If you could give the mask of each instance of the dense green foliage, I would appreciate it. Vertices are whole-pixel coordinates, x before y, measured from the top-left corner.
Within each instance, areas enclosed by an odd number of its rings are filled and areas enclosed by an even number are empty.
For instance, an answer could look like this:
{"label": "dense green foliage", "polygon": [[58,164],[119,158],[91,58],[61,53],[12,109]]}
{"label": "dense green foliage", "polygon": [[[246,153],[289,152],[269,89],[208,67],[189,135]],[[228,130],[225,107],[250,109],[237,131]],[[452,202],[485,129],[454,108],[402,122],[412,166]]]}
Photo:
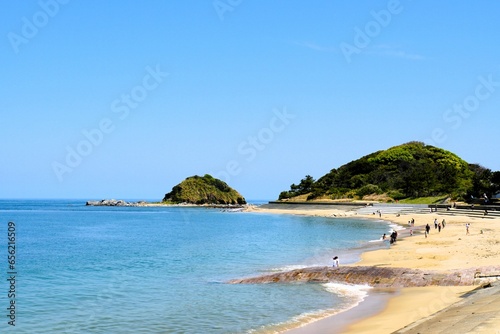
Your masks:
{"label": "dense green foliage", "polygon": [[448,151],[418,142],[412,142],[373,153],[346,164],[337,169],[333,169],[327,174],[315,181],[309,174],[298,185],[292,184],[290,190],[282,192],[279,197],[280,201],[300,195],[309,194],[308,199],[313,199],[326,196],[333,199],[340,198],[361,198],[366,195],[381,194],[386,194],[394,200],[432,196],[445,195],[458,199],[464,199],[482,195],[486,193],[490,196],[500,189],[500,172],[494,172],[478,165],[470,165],[456,155]]}
{"label": "dense green foliage", "polygon": [[285,191],[280,194],[279,199],[282,199],[289,198],[306,194],[311,193],[313,189],[312,188],[315,182],[312,176],[308,175],[306,175],[306,177],[300,181],[299,185],[293,184],[292,183],[291,188],[289,191]]}
{"label": "dense green foliage", "polygon": [[189,177],[179,184],[173,187],[171,192],[166,194],[162,202],[199,204],[246,204],[246,202],[242,195],[230,187],[224,182],[218,179],[214,178],[210,175],[206,174],[204,177],[196,176]]}

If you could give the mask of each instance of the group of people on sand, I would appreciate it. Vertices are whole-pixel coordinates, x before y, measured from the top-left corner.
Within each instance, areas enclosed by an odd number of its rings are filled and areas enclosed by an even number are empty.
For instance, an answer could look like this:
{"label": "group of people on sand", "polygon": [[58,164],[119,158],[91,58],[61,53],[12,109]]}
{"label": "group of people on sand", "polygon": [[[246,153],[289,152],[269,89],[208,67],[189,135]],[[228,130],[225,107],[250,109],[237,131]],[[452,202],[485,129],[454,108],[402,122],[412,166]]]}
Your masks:
{"label": "group of people on sand", "polygon": [[[443,229],[446,227],[446,220],[444,219],[440,222],[439,223],[437,218],[435,218],[434,221],[434,228],[438,230],[438,234]],[[427,238],[430,233],[431,227],[428,222],[425,227],[425,237]],[[469,231],[470,227],[470,223],[466,223],[465,225],[466,229],[466,235],[469,235],[470,233]]]}
{"label": "group of people on sand", "polygon": [[[439,223],[436,217],[434,220],[434,225],[438,232],[445,228],[446,224],[446,220],[444,219]],[[396,242],[398,235],[397,231],[393,229],[393,231],[390,235],[390,245]],[[410,230],[410,236],[413,236],[413,231],[415,220],[412,218],[408,223]],[[430,233],[431,227],[428,222],[425,227],[425,237],[426,239]],[[333,267],[339,267],[339,259],[336,255],[333,259]],[[466,226],[466,235],[469,235],[470,223],[466,223],[465,228]],[[384,233],[381,240],[385,241],[387,239],[387,235]]]}
{"label": "group of people on sand", "polygon": [[[390,234],[390,244],[394,244],[392,243],[396,242],[398,234],[396,230],[392,230],[394,231]],[[382,237],[382,239],[383,241],[387,239],[387,235],[384,233]]]}
{"label": "group of people on sand", "polygon": [[[446,220],[444,219],[440,222],[439,223],[436,217],[434,220],[434,227],[439,231],[437,232],[441,232],[441,230],[445,228],[446,224]],[[430,234],[431,226],[427,223],[425,227],[425,237],[428,238],[426,237]]]}
{"label": "group of people on sand", "polygon": [[[440,222],[439,223],[436,217],[434,220],[434,225],[438,232],[442,232],[440,231],[445,228],[446,224],[446,220],[444,219]],[[413,231],[415,224],[415,220],[413,217],[412,219],[408,221],[408,225],[409,231],[410,236],[413,236]],[[395,242],[397,238],[397,231],[393,231],[390,236],[390,242],[391,244]],[[424,231],[426,239],[429,234],[430,234],[431,227],[428,222],[425,227],[425,231]],[[466,225],[467,230],[466,234],[469,234],[469,228],[470,224]],[[382,237],[382,240],[386,240],[387,237],[385,233]]]}

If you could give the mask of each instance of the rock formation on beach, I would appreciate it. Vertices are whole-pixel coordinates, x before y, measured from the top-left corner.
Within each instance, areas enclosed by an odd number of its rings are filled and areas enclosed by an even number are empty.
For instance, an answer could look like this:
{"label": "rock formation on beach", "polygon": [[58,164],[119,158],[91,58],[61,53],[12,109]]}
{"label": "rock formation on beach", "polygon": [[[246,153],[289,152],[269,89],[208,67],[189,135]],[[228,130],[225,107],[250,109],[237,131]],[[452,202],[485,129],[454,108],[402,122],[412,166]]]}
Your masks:
{"label": "rock formation on beach", "polygon": [[403,268],[393,268],[369,266],[342,266],[337,268],[327,267],[312,267],[256,277],[243,279],[237,279],[229,281],[230,284],[254,284],[277,283],[290,283],[294,282],[311,283],[321,283],[332,282],[354,284],[365,284],[375,287],[386,287],[399,288],[403,287],[442,286],[465,286],[482,284],[500,280],[500,266],[459,270],[447,273],[434,271]]}
{"label": "rock formation on beach", "polygon": [[246,204],[246,201],[242,195],[222,181],[207,174],[202,177],[196,175],[187,178],[179,184],[173,187],[171,192],[167,193],[163,198],[163,202],[176,204],[185,203],[203,205],[203,204],[224,205],[242,205]]}

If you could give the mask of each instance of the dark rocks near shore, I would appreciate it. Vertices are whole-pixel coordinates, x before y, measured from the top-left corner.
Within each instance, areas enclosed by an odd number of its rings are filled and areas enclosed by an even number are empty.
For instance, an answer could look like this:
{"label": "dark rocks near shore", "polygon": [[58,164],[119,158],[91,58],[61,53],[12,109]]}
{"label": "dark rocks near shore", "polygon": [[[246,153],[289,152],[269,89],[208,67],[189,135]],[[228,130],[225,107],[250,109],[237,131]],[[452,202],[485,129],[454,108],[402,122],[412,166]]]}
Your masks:
{"label": "dark rocks near shore", "polygon": [[379,267],[371,266],[343,266],[338,268],[326,267],[313,267],[251,278],[230,280],[228,283],[233,284],[254,284],[277,283],[290,283],[294,282],[311,283],[322,283],[331,282],[353,284],[365,284],[375,287],[391,287],[395,288],[410,287],[437,286],[465,286],[476,285],[500,280],[500,266],[493,267],[466,269],[446,273],[434,271],[427,271],[415,269]]}
{"label": "dark rocks near shore", "polygon": [[106,200],[94,201],[88,201],[86,202],[86,206],[138,206],[145,203],[146,202],[127,202],[122,200],[108,199],[104,199]]}

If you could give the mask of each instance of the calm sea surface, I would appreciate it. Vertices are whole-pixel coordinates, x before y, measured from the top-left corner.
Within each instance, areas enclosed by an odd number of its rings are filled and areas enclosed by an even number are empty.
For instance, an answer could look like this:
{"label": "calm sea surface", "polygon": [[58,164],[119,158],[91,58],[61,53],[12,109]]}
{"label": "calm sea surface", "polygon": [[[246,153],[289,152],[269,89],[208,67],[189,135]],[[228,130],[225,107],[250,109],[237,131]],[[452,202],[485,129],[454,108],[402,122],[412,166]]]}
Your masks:
{"label": "calm sea surface", "polygon": [[[294,326],[351,307],[360,301],[366,293],[366,288],[332,284],[234,285],[224,284],[229,279],[259,275],[282,270],[315,265],[331,265],[331,256],[340,254],[343,263],[356,260],[349,251],[379,237],[390,229],[386,223],[357,219],[335,219],[249,213],[230,213],[215,209],[174,207],[168,208],[85,207],[84,201],[64,200],[0,200],[0,213],[3,239],[0,256],[3,280],[0,286],[1,332],[24,333],[230,333],[271,332]],[[7,232],[9,220],[15,223],[16,242],[15,327],[8,325],[7,309],[12,298],[8,298]]]}

